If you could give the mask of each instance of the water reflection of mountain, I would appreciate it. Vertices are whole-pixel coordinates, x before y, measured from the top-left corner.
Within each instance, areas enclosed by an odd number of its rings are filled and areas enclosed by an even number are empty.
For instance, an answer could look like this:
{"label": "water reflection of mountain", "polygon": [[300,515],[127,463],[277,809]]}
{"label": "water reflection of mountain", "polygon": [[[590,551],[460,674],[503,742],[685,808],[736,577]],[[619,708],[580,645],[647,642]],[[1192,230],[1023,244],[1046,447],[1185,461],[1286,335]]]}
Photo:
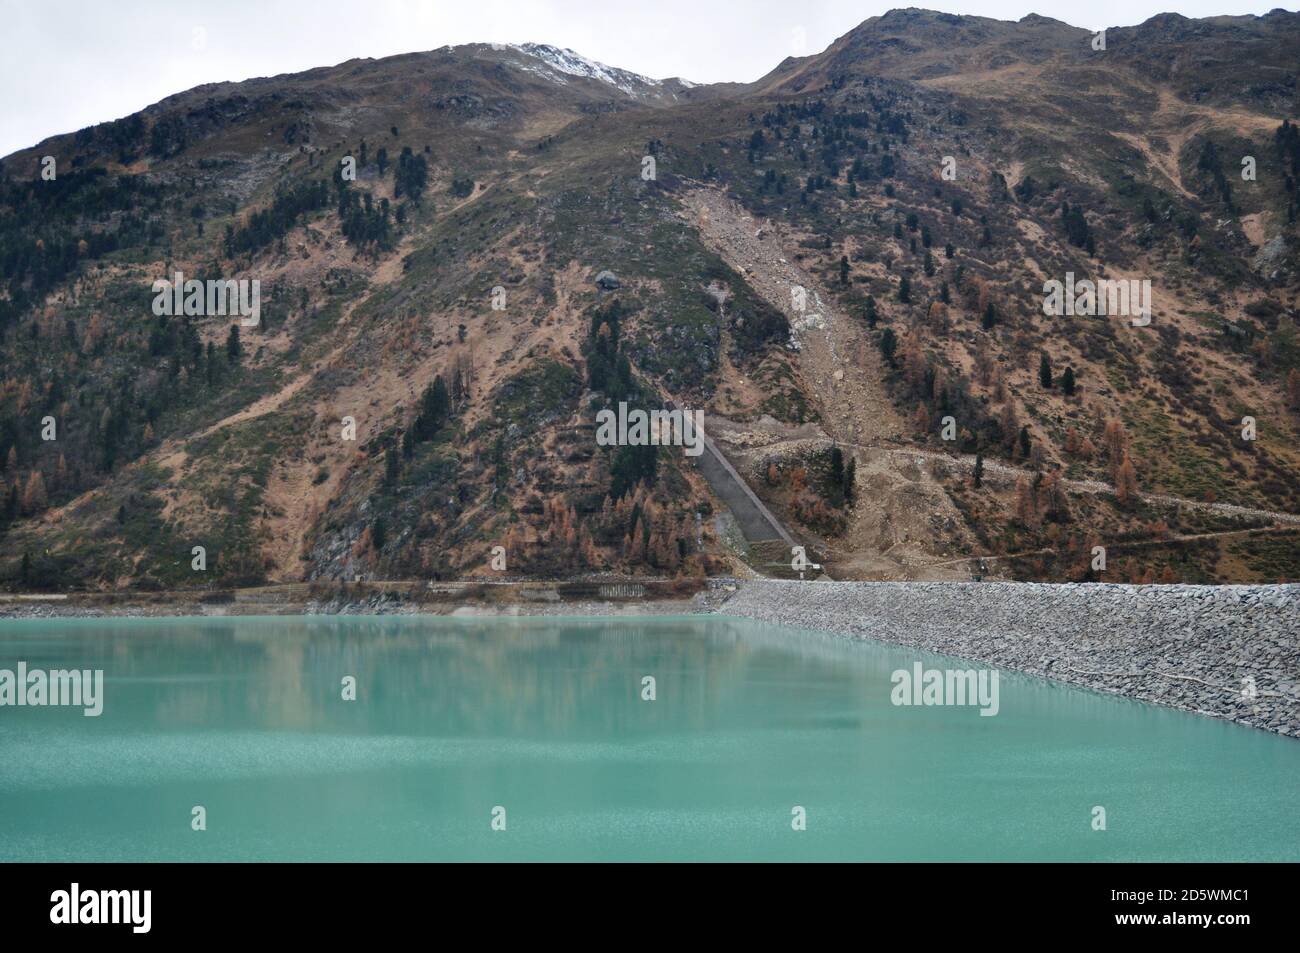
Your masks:
{"label": "water reflection of mountain", "polygon": [[[136,714],[164,728],[300,730],[377,734],[500,735],[525,738],[606,736],[611,729],[634,733],[696,725],[715,720],[748,680],[780,681],[793,674],[790,665],[815,667],[817,676],[844,681],[863,669],[844,662],[862,656],[847,642],[737,620],[688,618],[602,619],[506,618],[457,619],[357,617],[306,620],[278,618],[189,620],[169,627],[168,620],[111,620],[111,627],[132,626],[130,639],[104,640],[105,631],[84,630],[88,643],[112,647],[113,662],[105,665],[113,691],[129,698]],[[641,677],[656,677],[657,701],[641,702]],[[341,678],[357,677],[357,701],[341,700]]]}

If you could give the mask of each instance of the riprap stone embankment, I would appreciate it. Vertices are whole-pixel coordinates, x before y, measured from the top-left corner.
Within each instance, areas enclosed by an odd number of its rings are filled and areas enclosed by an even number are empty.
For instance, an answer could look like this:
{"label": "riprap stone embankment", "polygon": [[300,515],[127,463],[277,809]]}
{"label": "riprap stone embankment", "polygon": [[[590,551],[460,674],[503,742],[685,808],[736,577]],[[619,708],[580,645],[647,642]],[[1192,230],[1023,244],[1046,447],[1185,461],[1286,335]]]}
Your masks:
{"label": "riprap stone embankment", "polygon": [[1300,584],[1232,586],[982,583],[864,583],[751,580],[736,583],[738,591],[716,610],[722,614],[873,639],[959,657],[988,667],[1003,668],[1217,717],[1300,738]]}

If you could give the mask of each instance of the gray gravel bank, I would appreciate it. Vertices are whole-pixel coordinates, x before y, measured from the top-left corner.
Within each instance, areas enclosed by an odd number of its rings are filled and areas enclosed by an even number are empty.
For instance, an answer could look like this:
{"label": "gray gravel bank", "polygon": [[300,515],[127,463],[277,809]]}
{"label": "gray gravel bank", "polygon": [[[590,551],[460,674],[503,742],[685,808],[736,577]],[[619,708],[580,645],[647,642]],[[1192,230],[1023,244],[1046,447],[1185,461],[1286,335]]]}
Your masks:
{"label": "gray gravel bank", "polygon": [[1006,583],[831,583],[754,580],[736,582],[737,590],[717,611],[723,614],[912,646],[981,663],[1231,720],[1300,738],[1300,585],[1250,586],[1143,586],[1096,584],[1070,585]]}

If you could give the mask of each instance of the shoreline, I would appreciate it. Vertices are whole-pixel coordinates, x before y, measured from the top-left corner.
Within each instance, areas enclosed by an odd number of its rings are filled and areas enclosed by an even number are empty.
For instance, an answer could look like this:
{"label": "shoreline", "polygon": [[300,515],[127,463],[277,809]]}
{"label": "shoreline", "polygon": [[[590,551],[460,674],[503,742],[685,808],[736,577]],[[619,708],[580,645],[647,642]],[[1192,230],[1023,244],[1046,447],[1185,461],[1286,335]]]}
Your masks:
{"label": "shoreline", "polygon": [[891,643],[1221,719],[1292,737],[1300,737],[1300,584],[1224,586],[1006,583],[827,583],[766,580],[742,585],[720,610],[720,614]]}
{"label": "shoreline", "polygon": [[584,598],[590,585],[565,598],[557,584],[513,583],[488,588],[477,584],[449,584],[430,591],[375,584],[349,597],[170,601],[156,594],[92,605],[67,595],[0,600],[0,621],[78,618],[213,618],[243,616],[419,615],[474,618],[546,616],[637,617],[669,615],[717,615],[884,642],[1218,718],[1292,737],[1300,737],[1300,584],[1219,586],[1098,584],[834,582],[714,579],[689,595],[679,587],[660,586],[658,591],[614,588],[615,598]]}

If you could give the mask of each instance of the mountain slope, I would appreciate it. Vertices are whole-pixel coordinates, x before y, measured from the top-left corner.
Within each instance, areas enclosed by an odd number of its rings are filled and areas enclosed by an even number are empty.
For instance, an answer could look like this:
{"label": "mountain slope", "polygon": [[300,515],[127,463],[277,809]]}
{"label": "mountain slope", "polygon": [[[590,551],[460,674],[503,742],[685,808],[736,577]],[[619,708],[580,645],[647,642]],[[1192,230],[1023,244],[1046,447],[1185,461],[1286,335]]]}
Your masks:
{"label": "mountain slope", "polygon": [[[1294,578],[1300,572],[1285,513],[1299,513],[1296,187],[1300,140],[1294,129],[1300,16],[1190,20],[1171,15],[1108,33],[1103,53],[1084,31],[1033,15],[1015,23],[908,10],[869,20],[816,56],[787,61],[756,84],[705,86],[643,78],[553,47],[472,45],[189,90],[125,119],[54,139],[4,159],[0,192],[3,514],[0,573],[12,588],[234,585],[270,580],[742,571],[746,559],[767,571],[773,556],[748,549],[700,472],[679,449],[604,448],[595,442],[595,411],[621,402],[705,408],[708,429],[758,493],[833,576],[861,578],[1178,578],[1190,581]],[[1044,284],[1068,275],[1151,280],[1153,321],[1044,315]],[[260,281],[263,307],[256,328],[219,315],[154,315],[152,282],[179,272],[189,277]],[[1105,576],[1093,567],[1097,544],[1113,552]],[[43,155],[57,157],[57,179],[40,178]],[[1256,440],[1242,440],[1243,417],[1255,418]],[[1254,158],[1256,178],[1241,179],[1242,157]],[[1281,523],[1282,535],[1240,532]]]}

